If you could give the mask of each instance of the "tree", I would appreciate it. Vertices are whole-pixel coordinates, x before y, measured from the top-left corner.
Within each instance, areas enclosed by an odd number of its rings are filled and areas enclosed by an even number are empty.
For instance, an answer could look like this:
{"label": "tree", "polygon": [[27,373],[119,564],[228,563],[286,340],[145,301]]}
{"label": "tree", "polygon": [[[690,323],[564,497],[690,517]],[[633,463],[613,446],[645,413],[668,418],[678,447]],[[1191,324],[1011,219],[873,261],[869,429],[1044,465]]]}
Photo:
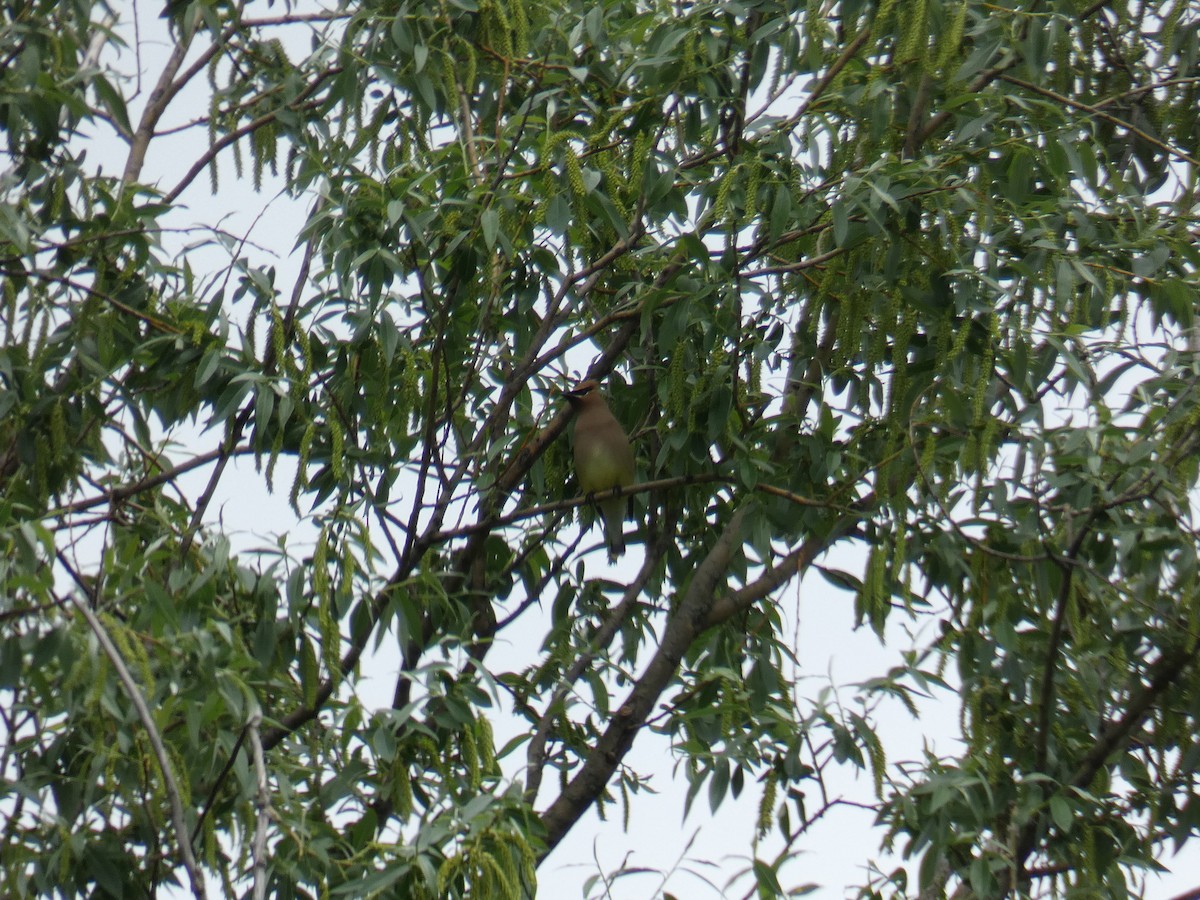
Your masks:
{"label": "tree", "polygon": [[[376,0],[333,6],[171,0],[161,8],[34,0],[2,8],[0,109],[6,158],[0,226],[5,341],[0,360],[0,685],[4,698],[2,872],[8,895],[152,896],[162,885],[286,896],[529,896],[541,861],[596,804],[636,809],[645,777],[626,756],[649,727],[671,736],[690,787],[714,803],[759,781],[763,844],[744,882],[773,897],[819,811],[804,802],[840,764],[872,772],[884,845],[920,864],[878,873],[864,895],[1123,893],[1166,843],[1185,844],[1199,823],[1200,609],[1191,492],[1197,481],[1200,358],[1194,345],[1200,17],[1189,3],[978,2],[681,3]],[[961,694],[963,752],[900,770],[870,717],[799,690],[779,594],[809,571],[824,571],[865,625],[936,620],[938,637],[857,691],[864,710],[882,696],[910,703],[945,686]],[[576,376],[602,379],[639,455],[629,528],[633,564],[609,570],[570,473],[569,409],[555,394]],[[254,462],[261,486],[289,499],[295,521],[274,539],[213,504],[240,458]],[[270,243],[206,217],[205,197],[230,189],[260,210],[279,192],[300,211]],[[363,659],[394,648],[399,659],[393,704],[376,709],[357,698]],[[832,571],[826,554],[841,545],[863,548],[862,573]],[[516,635],[523,663],[497,668],[493,642]],[[497,748],[493,728],[506,716],[524,723],[520,737]],[[116,141],[125,147],[117,169],[98,156]]]}

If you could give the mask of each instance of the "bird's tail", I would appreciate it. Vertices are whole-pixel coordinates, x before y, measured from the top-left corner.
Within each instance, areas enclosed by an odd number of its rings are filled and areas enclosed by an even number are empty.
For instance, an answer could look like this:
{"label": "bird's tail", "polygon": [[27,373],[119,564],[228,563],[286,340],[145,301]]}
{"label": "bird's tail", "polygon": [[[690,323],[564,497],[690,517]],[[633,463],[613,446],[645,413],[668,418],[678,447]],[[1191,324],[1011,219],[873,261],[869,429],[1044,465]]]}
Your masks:
{"label": "bird's tail", "polygon": [[626,499],[622,497],[605,500],[602,504],[602,515],[609,558],[611,562],[626,551],[623,530],[625,515]]}

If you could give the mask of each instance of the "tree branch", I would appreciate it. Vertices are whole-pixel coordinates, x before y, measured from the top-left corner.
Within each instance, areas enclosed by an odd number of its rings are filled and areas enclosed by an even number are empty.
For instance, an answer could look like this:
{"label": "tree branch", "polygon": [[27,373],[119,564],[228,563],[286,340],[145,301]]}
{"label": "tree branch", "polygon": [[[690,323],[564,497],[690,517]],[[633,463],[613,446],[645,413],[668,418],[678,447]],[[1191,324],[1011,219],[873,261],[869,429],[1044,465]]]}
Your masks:
{"label": "tree branch", "polygon": [[742,530],[748,507],[742,506],[736,512],[704,560],[698,565],[685,594],[666,626],[658,650],[641,676],[614,715],[607,729],[576,775],[540,817],[546,832],[546,848],[539,859],[544,859],[558,844],[583,813],[604,790],[610,778],[629,750],[637,733],[678,669],[678,665],[703,626],[714,601],[715,591],[733,556],[742,546]]}
{"label": "tree branch", "polygon": [[[230,426],[229,433],[216,453],[216,465],[202,494],[198,500],[187,527],[180,540],[179,558],[185,557],[202,522],[204,514],[214,495],[218,484],[242,434],[253,413],[255,402],[252,396]],[[294,330],[296,313],[310,272],[314,243],[311,237],[306,243],[304,255],[294,283],[292,295],[283,320],[284,342],[291,341]],[[275,343],[271,342],[264,354],[263,373],[268,376],[274,375],[280,361],[275,358]]]}
{"label": "tree branch", "polygon": [[[278,116],[280,110],[273,110],[258,117],[219,138],[189,169],[182,179],[164,196],[163,203],[172,204],[208,164],[224,149],[252,132],[273,122]],[[314,106],[318,101],[308,99],[317,91],[324,81],[341,72],[341,67],[332,67],[318,74],[300,94],[282,108],[292,110]]]}
{"label": "tree branch", "polygon": [[161,773],[169,803],[173,827],[176,833],[180,860],[188,874],[193,895],[200,900],[206,898],[205,885],[191,849],[180,792],[163,742],[147,704],[136,682],[100,620],[84,602],[73,591],[69,596],[70,603],[86,621],[104,652],[111,662],[145,729]]}
{"label": "tree branch", "polygon": [[647,553],[643,565],[635,578],[627,587],[620,603],[611,610],[588,644],[586,650],[578,655],[564,674],[548,701],[532,735],[527,753],[525,800],[531,805],[535,803],[541,784],[545,761],[545,747],[552,728],[560,713],[559,707],[585,670],[595,659],[597,655],[608,647],[629,614],[661,558],[661,554]]}
{"label": "tree branch", "polygon": [[1087,104],[1024,80],[1006,74],[1001,76],[1003,80],[1034,93],[1083,112],[1127,130],[1149,144],[1180,160],[1189,163],[1192,167],[1200,168],[1200,159],[1193,156],[1154,137],[1127,121],[1104,111],[1097,106]]}
{"label": "tree branch", "polygon": [[786,129],[794,128],[820,98],[844,68],[857,54],[871,35],[871,28],[869,24],[859,31],[829,68],[815,84],[805,99],[791,116],[783,123]]}
{"label": "tree branch", "polygon": [[[208,464],[221,456],[224,451],[221,447],[210,451],[200,454],[185,462],[126,486],[116,488],[101,495],[70,503],[45,512],[44,518],[58,518],[107,504],[121,501],[174,480],[181,475]],[[243,446],[229,451],[230,455],[246,455],[254,452],[253,447]]]}
{"label": "tree branch", "polygon": [[[152,90],[138,125],[134,132],[122,179],[123,184],[129,184],[138,180],[145,162],[145,157],[156,126],[173,98],[186,82],[174,80],[189,50],[190,38],[181,36],[163,69],[155,86]],[[202,15],[197,11],[193,16],[192,34]]]}
{"label": "tree branch", "polygon": [[[1185,649],[1166,653],[1153,668],[1149,681],[1132,696],[1122,717],[1107,726],[1067,780],[1063,786],[1083,790],[1088,789],[1111,755],[1127,743],[1131,735],[1141,728],[1162,696],[1200,656],[1200,641],[1194,641]],[[1043,817],[1035,814],[1022,829],[1016,851],[1017,874],[1024,870],[1024,862],[1034,851]],[[1012,888],[1010,870],[1006,870],[999,879],[1001,897]]]}
{"label": "tree branch", "polygon": [[263,748],[259,733],[262,717],[261,709],[256,704],[247,726],[256,778],[256,826],[252,849],[253,895],[254,900],[265,900],[267,885],[267,870],[266,851],[267,829],[270,812],[270,794]]}

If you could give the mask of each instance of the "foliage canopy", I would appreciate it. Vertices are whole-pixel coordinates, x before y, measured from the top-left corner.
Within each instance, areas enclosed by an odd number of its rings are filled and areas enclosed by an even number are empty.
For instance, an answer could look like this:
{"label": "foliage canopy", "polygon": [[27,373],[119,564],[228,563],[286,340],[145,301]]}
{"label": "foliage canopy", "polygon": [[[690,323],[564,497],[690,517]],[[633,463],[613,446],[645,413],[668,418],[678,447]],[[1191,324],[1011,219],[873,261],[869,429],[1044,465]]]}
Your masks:
{"label": "foliage canopy", "polygon": [[[882,842],[920,864],[873,873],[864,895],[1091,891],[1118,896],[1199,825],[1200,603],[1191,493],[1197,478],[1200,359],[1190,341],[1197,291],[1200,17],[1193,3],[1006,0],[637,3],[632,0],[368,0],[334,5],[173,0],[162,6],[31,0],[0,5],[0,325],[0,682],[3,728],[0,870],[8,895],[150,896],[163,884],[296,896],[530,896],[539,863],[595,804],[638,805],[645,778],[626,758],[649,725],[672,739],[691,789],[714,804],[761,781],[760,835],[743,836],[758,858],[738,879],[774,897],[818,812],[809,801],[833,766],[868,768],[875,780]],[[800,691],[781,593],[821,567],[865,625],[935,621],[939,629],[843,706]],[[595,532],[579,536],[561,389],[576,375],[607,379],[614,411],[635,436],[640,473],[629,524],[633,563],[597,576]],[[961,695],[963,751],[896,767],[868,711],[883,696],[914,704],[948,686]],[[242,457],[294,511],[290,526],[223,520],[219,504]],[[285,202],[284,235],[226,230],[206,202],[231,195],[254,209]],[[363,658],[399,644],[394,701],[377,709],[357,696]],[[829,550],[861,547],[862,573],[828,571]],[[493,643],[519,633],[520,663],[497,665]],[[515,717],[519,737],[498,743],[493,729]]]}

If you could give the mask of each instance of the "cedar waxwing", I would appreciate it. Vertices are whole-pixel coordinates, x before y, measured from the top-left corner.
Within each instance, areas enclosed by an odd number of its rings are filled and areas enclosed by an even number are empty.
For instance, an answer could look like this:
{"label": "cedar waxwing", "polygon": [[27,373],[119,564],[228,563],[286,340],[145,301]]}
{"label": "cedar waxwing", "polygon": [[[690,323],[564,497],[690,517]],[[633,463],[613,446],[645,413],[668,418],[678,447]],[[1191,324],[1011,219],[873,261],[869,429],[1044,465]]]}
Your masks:
{"label": "cedar waxwing", "polygon": [[[574,460],[581,492],[586,495],[632,484],[635,472],[634,454],[625,431],[609,409],[600,391],[599,383],[588,379],[563,394],[575,411],[574,434]],[[610,561],[625,552],[623,526],[627,505],[627,499],[622,496],[603,500],[600,504]]]}

